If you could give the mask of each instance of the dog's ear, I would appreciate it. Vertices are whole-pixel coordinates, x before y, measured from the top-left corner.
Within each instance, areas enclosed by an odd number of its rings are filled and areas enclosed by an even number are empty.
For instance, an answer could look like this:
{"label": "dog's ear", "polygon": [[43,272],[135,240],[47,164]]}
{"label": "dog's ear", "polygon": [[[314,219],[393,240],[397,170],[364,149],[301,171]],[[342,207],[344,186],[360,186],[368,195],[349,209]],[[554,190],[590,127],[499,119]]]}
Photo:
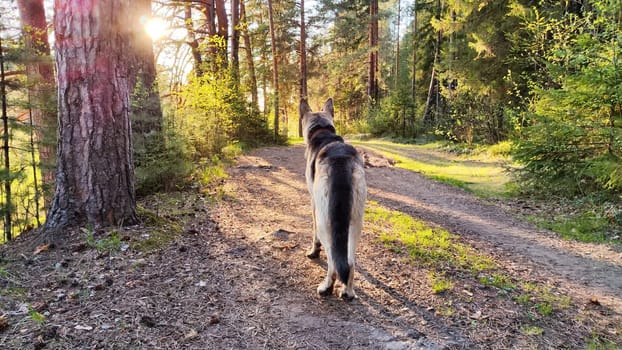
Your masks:
{"label": "dog's ear", "polygon": [[332,119],[334,116],[334,109],[333,102],[332,98],[328,98],[328,99],[325,103],[321,111],[328,112],[330,115]]}
{"label": "dog's ear", "polygon": [[311,112],[311,109],[305,98],[301,99],[299,110],[301,120],[305,114]]}

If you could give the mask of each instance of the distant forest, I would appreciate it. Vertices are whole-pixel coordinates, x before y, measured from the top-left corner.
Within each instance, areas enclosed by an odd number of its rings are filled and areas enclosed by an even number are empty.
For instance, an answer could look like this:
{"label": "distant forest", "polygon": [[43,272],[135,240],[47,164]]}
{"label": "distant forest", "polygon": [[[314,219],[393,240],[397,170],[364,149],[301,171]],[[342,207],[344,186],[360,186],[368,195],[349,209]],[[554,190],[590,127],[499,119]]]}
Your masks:
{"label": "distant forest", "polygon": [[192,182],[209,181],[213,165],[239,154],[243,149],[270,143],[285,143],[288,137],[299,137],[298,103],[306,98],[314,109],[329,96],[334,98],[339,133],[389,137],[406,142],[440,139],[465,145],[507,143],[517,167],[513,172],[523,194],[593,198],[613,204],[619,212],[622,186],[622,5],[620,0],[529,1],[525,0],[475,1],[449,0],[332,1],[232,0],[168,1],[90,0],[86,1],[0,0],[0,34],[2,130],[1,211],[5,241],[24,231],[43,225],[50,230],[87,223],[96,226],[127,224],[136,220],[136,197],[160,191],[188,188]]}

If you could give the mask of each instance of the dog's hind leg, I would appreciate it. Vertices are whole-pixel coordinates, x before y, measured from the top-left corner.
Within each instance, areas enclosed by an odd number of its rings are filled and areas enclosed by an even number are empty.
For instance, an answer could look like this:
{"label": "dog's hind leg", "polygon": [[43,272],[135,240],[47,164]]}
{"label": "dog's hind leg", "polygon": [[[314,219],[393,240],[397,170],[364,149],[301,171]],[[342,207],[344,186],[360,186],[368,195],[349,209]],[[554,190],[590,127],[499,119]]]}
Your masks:
{"label": "dog's hind leg", "polygon": [[316,259],[319,257],[320,251],[321,243],[318,237],[317,230],[316,215],[315,210],[315,206],[312,199],[312,204],[311,202],[312,207],[313,225],[313,239],[312,246],[307,250],[306,255],[308,258],[312,259]]}
{"label": "dog's hind leg", "polygon": [[327,296],[332,294],[335,281],[336,277],[336,270],[333,262],[329,252],[327,250],[327,257],[328,255],[327,264],[327,274],[323,282],[319,285],[317,289],[317,293],[321,296]]}
{"label": "dog's hind leg", "polygon": [[343,286],[340,292],[339,293],[339,297],[345,300],[351,300],[355,298],[356,297],[356,293],[354,291],[354,276],[355,264],[349,264],[350,269],[350,273],[349,275],[347,284]]}

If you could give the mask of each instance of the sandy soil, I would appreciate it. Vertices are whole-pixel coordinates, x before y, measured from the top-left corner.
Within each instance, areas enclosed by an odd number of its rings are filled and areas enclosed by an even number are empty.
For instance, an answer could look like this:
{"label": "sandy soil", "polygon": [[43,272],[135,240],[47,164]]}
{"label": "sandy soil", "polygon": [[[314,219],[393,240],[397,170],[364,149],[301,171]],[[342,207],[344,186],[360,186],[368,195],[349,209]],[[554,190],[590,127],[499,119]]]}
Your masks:
{"label": "sandy soil", "polygon": [[[349,303],[334,296],[322,298],[314,293],[326,270],[325,258],[310,260],[303,256],[311,241],[310,201],[304,183],[303,146],[263,148],[241,157],[218,192],[221,199],[214,203],[202,194],[187,192],[171,207],[148,201],[142,204],[183,225],[183,232],[167,245],[148,254],[134,249],[106,252],[82,245],[83,232],[69,232],[64,243],[33,256],[31,233],[0,249],[0,348],[93,349],[457,349],[583,349],[590,343],[622,346],[622,254],[605,246],[567,242],[516,219],[512,211],[474,198],[464,191],[430,181],[415,173],[391,167],[388,161],[367,152],[372,166],[367,169],[369,199],[440,226],[460,236],[462,242],[493,258],[518,286],[511,291],[480,283],[477,276],[439,266],[455,282],[449,292],[432,294],[429,279],[430,270],[405,255],[386,248],[366,229],[358,252],[357,299]],[[547,315],[536,312],[535,305],[518,302],[523,282],[546,289],[549,297],[568,301]],[[131,246],[151,230],[147,224],[122,231],[123,240]],[[100,232],[96,237],[105,237],[111,232]]]}

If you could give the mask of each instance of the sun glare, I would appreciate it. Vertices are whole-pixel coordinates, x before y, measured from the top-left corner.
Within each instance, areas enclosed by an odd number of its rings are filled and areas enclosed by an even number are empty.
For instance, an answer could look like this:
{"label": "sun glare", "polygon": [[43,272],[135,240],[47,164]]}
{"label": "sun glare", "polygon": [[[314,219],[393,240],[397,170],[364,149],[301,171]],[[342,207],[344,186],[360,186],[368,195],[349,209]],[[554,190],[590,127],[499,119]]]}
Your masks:
{"label": "sun glare", "polygon": [[157,40],[163,36],[164,36],[167,30],[166,22],[162,18],[154,17],[147,20],[144,25],[147,33],[153,40]]}

